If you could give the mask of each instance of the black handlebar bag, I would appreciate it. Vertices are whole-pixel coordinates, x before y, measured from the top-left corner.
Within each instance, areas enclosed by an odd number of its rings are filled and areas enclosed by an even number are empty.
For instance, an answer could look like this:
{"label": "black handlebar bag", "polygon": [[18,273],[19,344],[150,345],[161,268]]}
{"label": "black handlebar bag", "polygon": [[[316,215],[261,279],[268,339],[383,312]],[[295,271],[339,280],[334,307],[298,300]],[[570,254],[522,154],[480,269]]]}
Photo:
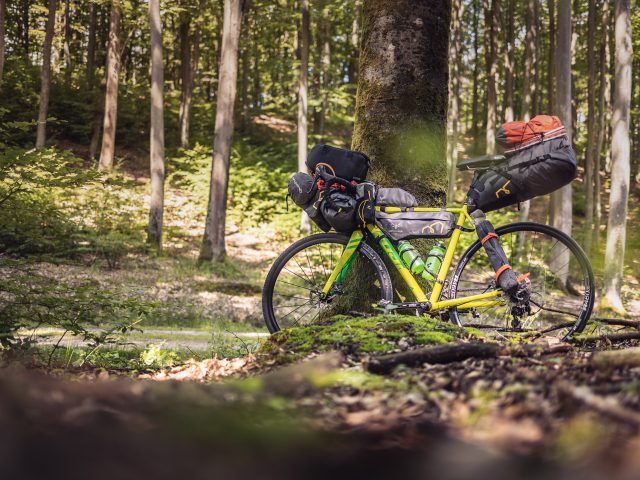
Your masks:
{"label": "black handlebar bag", "polygon": [[503,164],[484,170],[478,171],[467,194],[467,204],[471,213],[477,209],[487,212],[495,210],[553,192],[568,184],[575,178],[577,170],[575,153],[566,135],[538,142],[535,144],[505,152],[506,158]]}
{"label": "black handlebar bag", "polygon": [[319,167],[323,167],[332,176],[341,178],[350,182],[353,181],[360,182],[365,180],[370,166],[370,160],[364,153],[350,150],[343,149],[327,145],[320,144],[313,147],[308,156],[306,161],[306,165],[313,174],[318,173]]}

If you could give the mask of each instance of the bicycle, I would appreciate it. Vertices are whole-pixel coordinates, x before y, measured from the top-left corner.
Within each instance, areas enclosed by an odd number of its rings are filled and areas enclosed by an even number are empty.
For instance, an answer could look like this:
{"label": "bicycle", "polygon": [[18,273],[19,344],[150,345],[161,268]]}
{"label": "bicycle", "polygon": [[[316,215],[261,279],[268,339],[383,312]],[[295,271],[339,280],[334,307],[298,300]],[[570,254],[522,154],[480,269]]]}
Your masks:
{"label": "bicycle", "polygon": [[[495,229],[513,269],[530,274],[530,297],[523,303],[515,303],[497,285],[486,255],[478,239],[462,254],[452,272],[452,263],[461,235],[475,231],[467,206],[446,208],[414,207],[411,212],[450,212],[458,216],[435,281],[430,285],[431,291],[425,292],[401,257],[390,238],[379,226],[371,223],[349,235],[334,233],[315,234],[295,242],[278,257],[268,273],[263,290],[263,314],[270,333],[292,326],[307,324],[337,313],[355,313],[362,316],[410,310],[417,315],[430,315],[460,326],[491,330],[505,336],[514,335],[526,337],[555,336],[565,340],[584,329],[593,309],[595,288],[592,268],[583,250],[572,238],[551,226],[528,222],[509,224]],[[378,243],[381,252],[399,273],[399,277],[414,297],[411,301],[394,302],[394,290],[389,270],[371,243]],[[401,212],[403,207],[384,207],[387,213]],[[564,265],[557,265],[558,259],[567,259]]]}

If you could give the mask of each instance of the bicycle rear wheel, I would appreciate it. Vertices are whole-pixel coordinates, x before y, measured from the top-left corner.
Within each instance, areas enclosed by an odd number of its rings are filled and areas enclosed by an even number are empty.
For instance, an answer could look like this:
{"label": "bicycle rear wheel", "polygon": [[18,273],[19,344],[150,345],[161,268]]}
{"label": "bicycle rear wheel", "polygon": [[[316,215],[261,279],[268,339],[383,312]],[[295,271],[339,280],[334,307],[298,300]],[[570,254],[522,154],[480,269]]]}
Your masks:
{"label": "bicycle rear wheel", "polygon": [[[459,308],[450,309],[451,320],[460,325],[493,330],[507,335],[542,336],[553,336],[566,340],[572,335],[583,330],[591,314],[594,304],[595,284],[592,268],[584,252],[576,242],[564,233],[550,226],[531,223],[516,223],[496,229],[510,264],[514,270],[522,274],[530,273],[531,296],[528,301],[518,305],[511,302],[506,295],[499,297],[500,303],[496,305],[469,309]],[[449,298],[458,298],[478,294],[496,289],[495,276],[488,262],[487,256],[479,241],[475,242],[463,255],[454,273],[449,290]]]}
{"label": "bicycle rear wheel", "polygon": [[328,315],[356,311],[360,314],[376,313],[372,304],[384,301],[392,301],[393,293],[390,275],[384,263],[376,252],[364,242],[357,247],[356,256],[345,277],[334,285],[326,299],[322,294],[322,290],[349,240],[347,236],[339,234],[316,234],[298,241],[285,250],[275,262],[268,273],[263,290],[263,316],[271,334],[284,328],[312,323]]}

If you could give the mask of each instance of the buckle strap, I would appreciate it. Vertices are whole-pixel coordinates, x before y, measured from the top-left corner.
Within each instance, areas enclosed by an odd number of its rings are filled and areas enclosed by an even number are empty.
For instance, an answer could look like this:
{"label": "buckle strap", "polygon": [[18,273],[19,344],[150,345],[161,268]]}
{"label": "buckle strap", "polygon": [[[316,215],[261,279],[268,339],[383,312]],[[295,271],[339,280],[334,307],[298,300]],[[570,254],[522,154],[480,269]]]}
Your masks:
{"label": "buckle strap", "polygon": [[499,236],[494,232],[489,232],[485,237],[481,239],[481,243],[483,247],[484,246],[486,242],[492,238],[499,238]]}
{"label": "buckle strap", "polygon": [[509,270],[513,268],[508,264],[506,264],[502,266],[496,271],[495,279],[497,283],[498,281],[500,276],[507,270]]}

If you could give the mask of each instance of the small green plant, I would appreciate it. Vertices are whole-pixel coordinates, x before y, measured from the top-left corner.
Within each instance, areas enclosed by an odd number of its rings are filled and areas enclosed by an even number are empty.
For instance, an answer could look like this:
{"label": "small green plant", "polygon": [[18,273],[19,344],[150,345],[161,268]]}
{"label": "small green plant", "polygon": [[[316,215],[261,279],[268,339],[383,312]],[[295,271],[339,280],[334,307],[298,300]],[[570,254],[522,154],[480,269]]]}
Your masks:
{"label": "small green plant", "polygon": [[160,368],[165,368],[177,364],[179,359],[178,353],[173,350],[163,348],[165,344],[165,342],[158,344],[149,344],[146,349],[140,353],[140,362],[146,367],[155,369]]}

